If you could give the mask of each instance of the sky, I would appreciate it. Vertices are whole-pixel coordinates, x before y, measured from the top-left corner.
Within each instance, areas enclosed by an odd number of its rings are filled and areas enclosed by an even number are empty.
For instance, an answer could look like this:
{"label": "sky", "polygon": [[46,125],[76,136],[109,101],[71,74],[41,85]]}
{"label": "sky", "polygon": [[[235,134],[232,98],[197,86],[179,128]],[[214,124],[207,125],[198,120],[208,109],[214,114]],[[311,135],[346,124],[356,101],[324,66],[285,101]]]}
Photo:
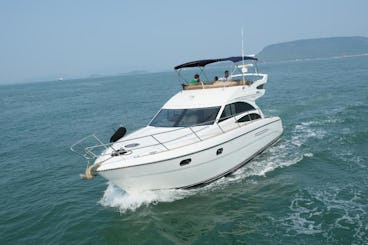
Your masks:
{"label": "sky", "polygon": [[246,54],[256,54],[268,45],[281,42],[313,38],[344,36],[368,36],[368,0],[362,0],[241,0],[150,0],[105,0],[0,0],[0,84],[8,84],[50,80],[89,77],[95,75],[113,75],[138,70],[143,70],[151,72],[172,70],[176,65],[193,60],[241,55],[241,29],[244,29],[244,42]]}

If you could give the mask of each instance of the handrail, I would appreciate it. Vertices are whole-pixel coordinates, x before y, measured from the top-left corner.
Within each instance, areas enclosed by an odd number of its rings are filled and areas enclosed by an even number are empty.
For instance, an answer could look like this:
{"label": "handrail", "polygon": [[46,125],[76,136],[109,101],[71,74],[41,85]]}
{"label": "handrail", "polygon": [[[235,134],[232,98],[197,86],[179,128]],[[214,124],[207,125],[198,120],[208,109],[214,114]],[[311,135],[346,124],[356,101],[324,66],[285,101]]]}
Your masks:
{"label": "handrail", "polygon": [[[109,148],[107,147],[111,147],[112,143],[107,143],[109,144],[104,143],[94,134],[90,135],[89,135],[81,139],[75,143],[70,147],[70,150],[82,157],[88,160],[96,159],[98,157],[93,151],[96,147],[96,146],[105,148],[105,150]],[[90,138],[91,138],[99,143],[98,145],[89,146],[85,146],[81,143],[83,143],[89,139]],[[83,149],[80,150],[76,149],[80,145]]]}
{"label": "handrail", "polygon": [[[85,137],[79,140],[70,147],[71,151],[88,160],[96,159],[99,156],[93,152],[97,149],[102,148],[104,150],[111,148],[113,153],[118,153],[119,149],[115,149],[111,146],[115,143],[104,143],[94,134]],[[165,148],[165,150],[171,150],[165,144],[172,142],[176,140],[179,140],[192,134],[196,136],[201,142],[203,140],[196,134],[192,127],[197,126],[204,126],[199,124],[191,127],[184,127],[186,128],[181,127],[176,129],[157,133],[149,135],[146,135],[134,138],[129,139],[129,138],[124,141],[120,141],[114,142],[117,143],[123,143],[127,144],[130,141],[134,141],[145,138],[150,137],[154,139],[157,143]],[[185,130],[189,128],[191,132],[180,136],[180,137],[164,142],[160,141],[156,136],[173,132],[181,130]],[[99,143],[91,146],[84,146],[84,142],[91,138]],[[136,149],[142,149],[153,146],[155,145],[153,144],[149,145],[135,148]],[[77,151],[76,147],[83,149]],[[197,132],[203,130],[201,127]],[[203,124],[207,124],[210,122],[205,122]],[[211,125],[207,125],[207,127]]]}
{"label": "handrail", "polygon": [[[215,81],[209,81],[209,80],[205,82],[201,81],[200,83],[195,84],[191,84],[187,82],[182,84],[183,91],[184,90],[193,90],[202,89],[221,88],[237,86],[251,86],[256,87],[261,84],[265,84],[267,82],[268,76],[267,74],[259,73],[254,72],[256,73],[248,73],[232,74],[231,76],[231,80],[229,81],[221,81],[223,80]],[[259,77],[259,79],[253,80],[254,79],[249,79],[246,77]],[[223,82],[223,84],[218,84],[214,84],[217,82]],[[230,82],[237,82],[236,84],[232,83]],[[257,86],[254,85],[256,84]]]}
{"label": "handrail", "polygon": [[[88,160],[97,159],[101,154],[101,152],[98,154],[95,153],[96,150],[102,148],[102,152],[110,148],[113,150],[107,154],[111,154],[115,153],[119,155],[120,150],[125,150],[124,146],[117,149],[112,148],[113,144],[118,144],[120,143],[125,145],[129,144],[128,142],[150,137],[155,140],[158,144],[152,144],[135,148],[134,150],[142,149],[156,145],[161,145],[167,151],[172,150],[168,147],[168,143],[180,140],[190,135],[194,135],[200,142],[204,140],[203,136],[201,137],[198,133],[212,126],[216,125],[220,130],[220,134],[228,132],[220,125],[218,121],[212,120],[213,124],[207,125],[211,122],[207,122],[189,127],[180,127],[180,128],[157,133],[124,140],[124,138],[120,141],[113,143],[104,143],[94,134],[85,137],[73,144],[70,148],[71,150],[80,156]],[[178,131],[183,131],[189,129],[190,132],[179,136],[174,139],[169,140],[164,142],[159,140],[157,136]],[[90,146],[84,146],[83,142],[84,143],[90,139],[98,142],[98,144]],[[234,118],[236,122],[236,117],[241,114],[235,114],[224,119]],[[240,123],[238,121],[236,126],[241,127],[249,122]],[[207,127],[196,129],[195,131],[192,127],[205,126]],[[254,110],[246,112],[249,114]],[[77,147],[81,149],[78,152]],[[233,128],[229,130],[233,130]]]}
{"label": "handrail", "polygon": [[167,150],[169,150],[166,146],[159,141],[156,137],[153,136],[155,135],[149,135],[155,140]]}
{"label": "handrail", "polygon": [[193,127],[189,127],[189,128],[194,135],[201,141],[203,140],[195,133],[195,131],[191,128]]}

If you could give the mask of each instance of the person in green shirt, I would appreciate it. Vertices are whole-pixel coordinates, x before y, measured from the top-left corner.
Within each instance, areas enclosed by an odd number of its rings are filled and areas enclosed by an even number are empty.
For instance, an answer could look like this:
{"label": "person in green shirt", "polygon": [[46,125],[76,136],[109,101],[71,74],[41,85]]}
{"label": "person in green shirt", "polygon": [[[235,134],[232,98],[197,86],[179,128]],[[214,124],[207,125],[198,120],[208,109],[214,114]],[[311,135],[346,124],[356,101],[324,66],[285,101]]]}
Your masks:
{"label": "person in green shirt", "polygon": [[200,82],[200,78],[199,74],[195,74],[194,77],[195,78],[190,81],[191,84],[196,84]]}

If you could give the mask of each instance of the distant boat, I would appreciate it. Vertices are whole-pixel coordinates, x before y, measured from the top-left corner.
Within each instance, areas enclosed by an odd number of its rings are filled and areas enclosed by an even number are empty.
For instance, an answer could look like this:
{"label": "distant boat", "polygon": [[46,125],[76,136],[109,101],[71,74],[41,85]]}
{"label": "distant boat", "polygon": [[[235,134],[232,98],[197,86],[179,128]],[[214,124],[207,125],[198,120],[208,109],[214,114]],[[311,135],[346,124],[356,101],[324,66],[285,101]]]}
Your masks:
{"label": "distant boat", "polygon": [[[267,75],[256,72],[248,72],[248,68],[252,68],[254,64],[244,64],[244,60],[255,62],[257,58],[248,56],[192,61],[175,67],[179,74],[181,69],[197,67],[202,68],[208,64],[224,61],[238,62],[243,61],[243,65],[236,65],[228,81],[224,81],[189,83],[183,84],[183,90],[179,92],[166,103],[146,127],[125,136],[126,130],[123,126],[109,139],[111,143],[105,144],[93,134],[81,140],[72,146],[71,150],[78,153],[89,161],[94,162],[81,177],[91,179],[94,175],[99,174],[127,192],[147,190],[179,188],[187,188],[209,183],[233,172],[245,164],[276,142],[281,137],[283,130],[281,119],[276,116],[266,117],[254,101],[265,94],[263,86],[267,81]],[[86,146],[89,139],[97,140],[97,145]],[[102,148],[102,153],[95,153],[95,151]],[[78,152],[77,147],[83,151]]]}
{"label": "distant boat", "polygon": [[65,79],[63,77],[59,77],[58,80],[59,81],[63,81]]}

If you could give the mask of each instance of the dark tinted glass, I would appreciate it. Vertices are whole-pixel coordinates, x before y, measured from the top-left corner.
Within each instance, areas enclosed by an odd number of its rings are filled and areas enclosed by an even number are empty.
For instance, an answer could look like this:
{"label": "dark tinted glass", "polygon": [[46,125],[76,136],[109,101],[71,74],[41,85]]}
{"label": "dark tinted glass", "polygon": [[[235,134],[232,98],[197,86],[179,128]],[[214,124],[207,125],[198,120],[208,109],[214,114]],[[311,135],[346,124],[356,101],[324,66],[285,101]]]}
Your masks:
{"label": "dark tinted glass", "polygon": [[255,120],[261,118],[259,114],[254,113],[250,113],[252,114],[249,114],[251,118],[251,120]]}
{"label": "dark tinted glass", "polygon": [[[237,114],[252,110],[255,110],[255,108],[251,105],[247,103],[243,102],[238,102],[230,104],[229,104],[225,106],[224,110],[220,118],[219,122],[223,121]],[[240,122],[239,119],[238,121]]]}
{"label": "dark tinted glass", "polygon": [[232,110],[232,106],[230,105],[226,105],[221,115],[220,120],[221,121],[226,120],[224,119],[230,118],[233,114]]}
{"label": "dark tinted glass", "polygon": [[213,124],[219,111],[220,107],[212,107],[210,108],[205,108],[183,109],[162,109],[151,122],[149,126],[162,127],[188,127],[198,125],[206,125]]}
{"label": "dark tinted glass", "polygon": [[249,116],[250,115],[246,115],[242,117],[236,122],[243,122],[250,121],[251,120]]}
{"label": "dark tinted glass", "polygon": [[253,110],[255,110],[255,108],[251,105],[247,103],[243,102],[236,102],[235,105],[235,109],[237,114],[248,111]]}

